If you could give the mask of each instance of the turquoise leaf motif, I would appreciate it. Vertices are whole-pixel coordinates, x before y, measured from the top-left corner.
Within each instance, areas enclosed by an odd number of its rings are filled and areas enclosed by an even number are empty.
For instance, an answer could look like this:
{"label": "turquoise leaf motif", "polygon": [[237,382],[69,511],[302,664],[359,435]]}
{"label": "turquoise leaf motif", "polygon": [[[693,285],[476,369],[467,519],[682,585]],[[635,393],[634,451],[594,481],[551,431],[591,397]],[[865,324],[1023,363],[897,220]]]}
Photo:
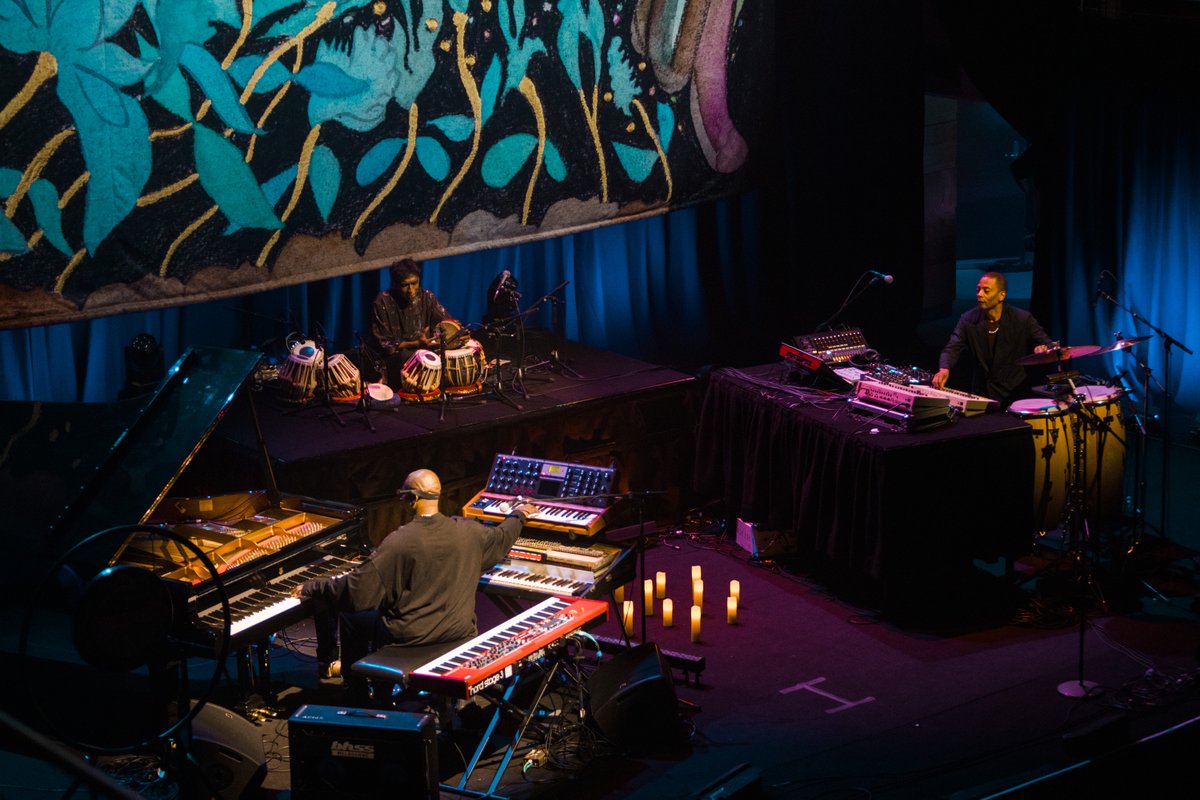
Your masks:
{"label": "turquoise leaf motif", "polygon": [[492,145],[485,154],[481,166],[481,176],[487,185],[494,188],[501,188],[509,184],[524,166],[537,146],[537,137],[527,133],[516,133],[503,138]]}
{"label": "turquoise leaf motif", "polygon": [[430,120],[427,124],[438,129],[450,140],[456,142],[462,142],[469,138],[474,132],[474,123],[471,117],[464,115],[449,115]]}
{"label": "turquoise leaf motif", "polygon": [[222,136],[201,125],[194,128],[194,156],[200,183],[228,219],[243,228],[281,229],[282,224],[277,217],[240,150]]}
{"label": "turquoise leaf motif", "polygon": [[385,173],[406,144],[407,140],[398,138],[389,138],[380,141],[369,149],[360,160],[356,169],[356,180],[359,186],[366,186],[375,181]]}
{"label": "turquoise leaf motif", "polygon": [[339,163],[331,150],[326,145],[317,145],[313,150],[310,159],[308,177],[315,201],[323,221],[327,223],[338,193],[341,181],[341,171]]}
{"label": "turquoise leaf motif", "polygon": [[449,156],[442,145],[437,140],[430,137],[418,136],[415,148],[417,159],[426,173],[436,181],[443,181],[449,173],[451,164]]}
{"label": "turquoise leaf motif", "polygon": [[627,175],[635,182],[640,183],[648,177],[654,165],[658,160],[657,150],[633,147],[619,142],[612,142],[619,161]]}
{"label": "turquoise leaf motif", "polygon": [[44,233],[46,240],[64,255],[71,256],[74,251],[67,241],[62,229],[61,211],[59,207],[59,194],[56,187],[45,179],[40,179],[31,184],[28,195],[32,205],[37,223]]}

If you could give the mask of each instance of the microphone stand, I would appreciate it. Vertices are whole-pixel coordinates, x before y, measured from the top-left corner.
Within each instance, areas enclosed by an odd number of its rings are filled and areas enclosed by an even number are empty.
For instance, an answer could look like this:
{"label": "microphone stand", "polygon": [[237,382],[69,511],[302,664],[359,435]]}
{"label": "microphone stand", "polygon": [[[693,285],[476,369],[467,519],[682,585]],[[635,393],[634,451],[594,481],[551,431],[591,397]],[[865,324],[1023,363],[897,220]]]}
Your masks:
{"label": "microphone stand", "polygon": [[372,433],[377,431],[370,417],[370,409],[367,399],[367,382],[363,376],[369,359],[373,368],[377,371],[381,371],[380,366],[369,353],[365,342],[362,336],[356,332],[355,334],[359,343],[358,349],[360,370],[359,377],[359,397],[356,403],[356,408]]}
{"label": "microphone stand", "polygon": [[1169,388],[1171,348],[1176,346],[1188,355],[1193,355],[1193,351],[1182,342],[1147,320],[1132,309],[1120,304],[1110,294],[1098,289],[1097,294],[1131,315],[1135,322],[1140,322],[1160,336],[1163,341],[1164,369],[1164,379],[1159,383],[1163,396],[1163,404],[1160,423],[1162,442],[1161,493],[1160,501],[1161,513],[1159,534],[1164,538],[1168,538],[1166,533],[1167,529],[1169,472],[1169,420],[1173,396]]}
{"label": "microphone stand", "polygon": [[568,285],[570,281],[563,281],[557,287],[541,297],[524,313],[528,315],[536,312],[544,302],[549,302],[551,306],[551,327],[552,339],[547,364],[552,368],[556,368],[565,375],[577,379],[582,379],[581,375],[565,363],[560,357],[558,348],[562,338],[558,332],[562,322],[560,318],[559,304],[564,301],[556,295]]}
{"label": "microphone stand", "polygon": [[[845,310],[874,284],[883,279],[878,275],[873,273],[865,272],[859,276],[839,308],[825,321],[816,328],[814,332],[820,332],[829,329]],[[868,278],[866,283],[862,283],[864,278]]]}
{"label": "microphone stand", "polygon": [[487,370],[485,381],[488,388],[485,394],[493,396],[515,410],[522,411],[523,407],[505,393],[503,389],[501,374],[501,340],[510,335],[504,331],[504,325],[511,322],[514,318],[510,317],[499,322],[492,322],[483,326],[481,330],[491,335],[495,346],[491,347],[493,355],[492,364]]}

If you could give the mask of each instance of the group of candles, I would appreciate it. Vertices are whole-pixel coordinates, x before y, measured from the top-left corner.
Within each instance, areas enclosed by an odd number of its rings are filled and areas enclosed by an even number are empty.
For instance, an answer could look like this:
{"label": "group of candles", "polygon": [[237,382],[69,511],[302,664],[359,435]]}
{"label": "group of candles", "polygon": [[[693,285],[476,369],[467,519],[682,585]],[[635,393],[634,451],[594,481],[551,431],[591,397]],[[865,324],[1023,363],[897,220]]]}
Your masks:
{"label": "group of candles", "polygon": [[[655,615],[655,599],[661,601],[662,626],[670,628],[674,626],[674,616],[673,599],[666,597],[666,573],[658,570],[654,580],[645,579],[643,583],[643,614],[648,617]],[[691,567],[692,589],[692,603],[690,611],[691,641],[701,642],[701,621],[704,592],[704,585],[700,566],[696,565]],[[740,582],[735,579],[729,581],[729,593],[726,599],[726,620],[729,625],[737,624],[740,598]],[[622,625],[627,635],[632,635],[634,631],[634,601],[624,599],[624,585],[616,588],[616,598],[622,609]]]}

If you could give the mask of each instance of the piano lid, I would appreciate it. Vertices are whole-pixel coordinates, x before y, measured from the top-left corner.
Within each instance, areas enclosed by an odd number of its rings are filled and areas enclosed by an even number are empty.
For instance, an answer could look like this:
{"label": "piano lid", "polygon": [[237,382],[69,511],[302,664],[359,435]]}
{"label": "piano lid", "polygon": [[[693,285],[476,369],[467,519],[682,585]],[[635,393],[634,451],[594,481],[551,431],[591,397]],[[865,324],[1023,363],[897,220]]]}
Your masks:
{"label": "piano lid", "polygon": [[[211,434],[228,407],[259,362],[262,353],[211,347],[189,348],[168,371],[162,383],[135,418],[118,435],[75,491],[67,490],[73,498],[47,533],[55,549],[63,549],[92,534],[112,526],[145,522],[157,505],[167,494]],[[74,424],[89,424],[85,418]]]}

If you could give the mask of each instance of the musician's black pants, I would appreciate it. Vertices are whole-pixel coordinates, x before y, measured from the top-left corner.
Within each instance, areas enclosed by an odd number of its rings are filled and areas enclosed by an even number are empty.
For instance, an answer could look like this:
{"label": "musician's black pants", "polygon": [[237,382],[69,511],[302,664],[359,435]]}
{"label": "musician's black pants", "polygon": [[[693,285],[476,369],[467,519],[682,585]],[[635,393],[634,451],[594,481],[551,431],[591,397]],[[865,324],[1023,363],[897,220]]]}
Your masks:
{"label": "musician's black pants", "polygon": [[325,665],[339,658],[339,639],[343,682],[352,695],[367,696],[367,681],[352,674],[350,669],[353,664],[375,650],[391,641],[381,615],[377,610],[354,612],[334,612],[319,610],[313,616],[317,642],[317,661]]}

